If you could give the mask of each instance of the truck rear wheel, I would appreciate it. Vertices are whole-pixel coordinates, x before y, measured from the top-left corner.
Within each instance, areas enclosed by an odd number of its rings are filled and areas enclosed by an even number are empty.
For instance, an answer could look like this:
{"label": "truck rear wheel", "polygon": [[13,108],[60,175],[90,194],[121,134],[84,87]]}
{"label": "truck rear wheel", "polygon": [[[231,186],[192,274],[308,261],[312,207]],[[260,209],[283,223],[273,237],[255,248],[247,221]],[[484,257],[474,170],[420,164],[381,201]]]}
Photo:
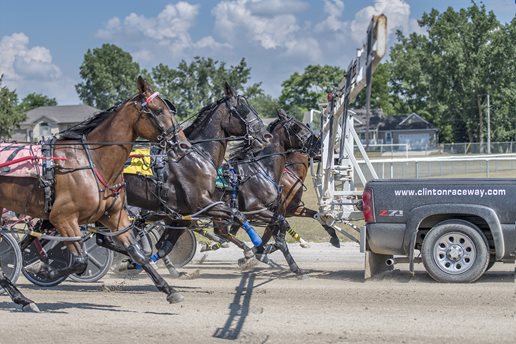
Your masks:
{"label": "truck rear wheel", "polygon": [[426,235],[422,245],[422,259],[427,272],[435,281],[450,283],[470,283],[476,281],[486,270],[489,260],[489,253],[487,240],[482,232],[474,225],[466,221],[460,220],[449,220],[440,223],[431,229]]}

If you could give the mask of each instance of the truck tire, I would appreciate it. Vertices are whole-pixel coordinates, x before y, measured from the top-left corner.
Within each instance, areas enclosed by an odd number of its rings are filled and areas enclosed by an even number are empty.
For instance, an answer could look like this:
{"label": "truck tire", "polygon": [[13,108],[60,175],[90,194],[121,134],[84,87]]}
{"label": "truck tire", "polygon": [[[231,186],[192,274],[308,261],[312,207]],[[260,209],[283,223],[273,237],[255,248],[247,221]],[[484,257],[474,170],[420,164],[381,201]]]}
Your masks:
{"label": "truck tire", "polygon": [[426,270],[431,277],[438,282],[453,283],[470,283],[476,281],[485,272],[489,262],[489,252],[487,240],[483,233],[474,225],[469,222],[461,220],[448,220],[438,224],[429,231],[426,235],[422,245],[422,259]]}
{"label": "truck tire", "polygon": [[489,262],[486,269],[486,272],[490,270],[494,265],[496,262],[496,256],[492,254],[491,254],[489,258]]}

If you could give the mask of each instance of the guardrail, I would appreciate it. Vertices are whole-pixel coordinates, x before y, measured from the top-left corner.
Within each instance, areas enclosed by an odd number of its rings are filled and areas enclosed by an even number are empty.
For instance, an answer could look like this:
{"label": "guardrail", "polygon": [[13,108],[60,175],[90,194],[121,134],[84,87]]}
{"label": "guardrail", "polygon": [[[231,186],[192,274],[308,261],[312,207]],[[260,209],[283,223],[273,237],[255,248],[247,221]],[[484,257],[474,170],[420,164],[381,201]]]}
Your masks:
{"label": "guardrail", "polygon": [[[410,158],[376,159],[370,160],[374,167],[380,179],[426,178],[452,177],[503,177],[516,178],[516,154],[502,154],[498,155],[459,156],[439,157],[416,157]],[[358,160],[359,165],[363,166],[367,163],[363,160]],[[373,177],[366,172],[366,179],[369,180]]]}

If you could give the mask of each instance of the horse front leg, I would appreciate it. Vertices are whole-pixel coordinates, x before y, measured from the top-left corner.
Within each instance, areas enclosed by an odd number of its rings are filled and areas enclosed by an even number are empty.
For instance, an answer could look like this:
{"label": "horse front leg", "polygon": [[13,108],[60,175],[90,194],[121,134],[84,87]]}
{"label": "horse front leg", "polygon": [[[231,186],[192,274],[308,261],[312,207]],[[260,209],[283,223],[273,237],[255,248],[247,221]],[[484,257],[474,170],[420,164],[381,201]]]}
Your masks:
{"label": "horse front leg", "polygon": [[[149,257],[146,256],[137,241],[132,230],[129,230],[117,236],[118,240],[122,243],[126,250],[126,254],[130,257],[133,262],[139,264],[151,278],[157,289],[167,295],[167,301],[170,303],[176,303],[181,302],[184,298],[178,291],[171,287],[151,265]],[[132,227],[132,225],[125,211],[121,211],[112,216],[105,216],[99,220],[103,225],[112,230],[117,230]]]}
{"label": "horse front leg", "polygon": [[[232,232],[237,232],[240,227],[244,227],[255,245],[261,243],[261,239],[249,223],[246,217],[236,209],[233,209],[223,204],[220,204],[210,209],[206,214],[213,218],[215,234],[233,243],[238,247],[243,250],[245,258],[250,260],[254,255],[254,251],[242,241],[236,238]],[[227,226],[228,222],[231,226],[231,231],[228,231]]]}
{"label": "horse front leg", "polygon": [[24,296],[22,292],[6,277],[0,267],[0,287],[4,289],[7,292],[14,303],[22,306],[22,311],[33,312],[40,312],[38,306],[31,300]]}

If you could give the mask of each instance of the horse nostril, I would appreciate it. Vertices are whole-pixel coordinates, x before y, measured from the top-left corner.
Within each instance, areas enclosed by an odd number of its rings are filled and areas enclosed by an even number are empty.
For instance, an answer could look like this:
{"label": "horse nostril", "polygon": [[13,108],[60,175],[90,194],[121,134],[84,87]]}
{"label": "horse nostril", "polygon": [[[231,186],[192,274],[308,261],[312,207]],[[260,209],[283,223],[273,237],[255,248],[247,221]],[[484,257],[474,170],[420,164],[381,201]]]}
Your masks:
{"label": "horse nostril", "polygon": [[272,140],[273,136],[271,135],[273,134],[267,133],[264,135],[264,139],[268,141]]}

